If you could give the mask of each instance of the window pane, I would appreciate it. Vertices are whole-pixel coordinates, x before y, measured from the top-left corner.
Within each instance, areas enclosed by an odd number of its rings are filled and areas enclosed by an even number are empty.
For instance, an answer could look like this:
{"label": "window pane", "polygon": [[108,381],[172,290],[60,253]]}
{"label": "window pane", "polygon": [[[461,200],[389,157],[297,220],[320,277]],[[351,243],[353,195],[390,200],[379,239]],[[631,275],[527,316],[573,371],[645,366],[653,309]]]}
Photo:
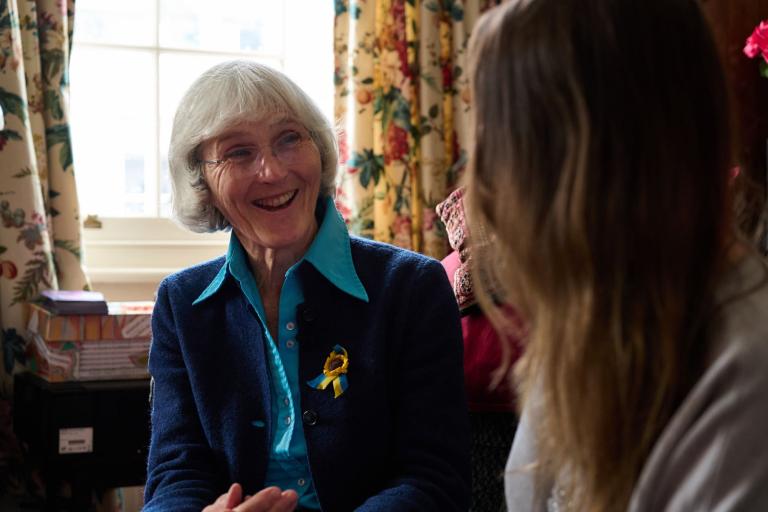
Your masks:
{"label": "window pane", "polygon": [[163,0],[160,6],[160,45],[167,48],[204,49],[208,51],[235,52],[245,51],[277,56],[282,53],[283,2],[271,0],[217,0],[214,8],[208,0]]}
{"label": "window pane", "polygon": [[82,42],[145,46],[154,45],[156,29],[156,5],[154,0],[77,0],[76,27],[74,34],[75,42]]}
{"label": "window pane", "polygon": [[72,54],[71,91],[71,121],[73,136],[74,163],[82,214],[97,213],[103,216],[155,215],[156,165],[157,132],[155,120],[155,66],[153,53],[148,51],[101,49],[81,47]]}
{"label": "window pane", "polygon": [[[195,79],[208,68],[220,62],[242,57],[234,55],[212,55],[171,52],[161,52],[160,57],[160,103],[160,160],[161,164],[160,189],[160,207],[162,214],[170,214],[170,187],[167,164],[167,157],[173,118],[179,102],[186,91]],[[271,59],[252,59],[257,61],[279,69],[279,61]]]}
{"label": "window pane", "polygon": [[[170,214],[170,185],[168,177],[167,151],[173,114],[182,95],[200,73],[215,63],[236,58],[250,58],[284,71],[303,87],[328,116],[332,110],[332,50],[333,2],[326,0],[218,0],[214,7],[206,0],[78,0],[71,72],[71,103],[74,155],[82,214],[96,213],[102,216],[149,216]],[[286,17],[284,13],[302,13],[298,16]],[[147,47],[142,50],[120,46]]]}
{"label": "window pane", "polygon": [[285,26],[284,71],[292,79],[311,97],[330,121],[334,122],[333,113],[334,90],[333,81],[334,57],[333,48],[334,9],[331,1],[305,0],[286,0],[286,11],[292,13],[299,12],[302,16],[291,16]]}

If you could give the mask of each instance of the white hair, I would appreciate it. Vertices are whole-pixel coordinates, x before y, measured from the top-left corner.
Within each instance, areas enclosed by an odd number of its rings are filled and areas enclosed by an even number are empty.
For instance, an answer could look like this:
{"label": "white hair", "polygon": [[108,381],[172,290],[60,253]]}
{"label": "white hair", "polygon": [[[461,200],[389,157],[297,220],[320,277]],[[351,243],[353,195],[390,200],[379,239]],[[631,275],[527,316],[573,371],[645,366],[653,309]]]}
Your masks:
{"label": "white hair", "polygon": [[334,196],[338,157],[337,143],[333,128],[307,94],[283,73],[261,64],[244,60],[236,60],[218,64],[207,70],[191,85],[178,106],[173,123],[169,152],[169,170],[173,192],[173,215],[178,222],[195,232],[209,232],[230,228],[229,223],[213,204],[210,190],[204,179],[199,151],[202,143],[219,135],[229,128],[245,120],[256,120],[273,113],[287,113],[304,126],[319,149],[321,160],[321,174],[320,195]]}

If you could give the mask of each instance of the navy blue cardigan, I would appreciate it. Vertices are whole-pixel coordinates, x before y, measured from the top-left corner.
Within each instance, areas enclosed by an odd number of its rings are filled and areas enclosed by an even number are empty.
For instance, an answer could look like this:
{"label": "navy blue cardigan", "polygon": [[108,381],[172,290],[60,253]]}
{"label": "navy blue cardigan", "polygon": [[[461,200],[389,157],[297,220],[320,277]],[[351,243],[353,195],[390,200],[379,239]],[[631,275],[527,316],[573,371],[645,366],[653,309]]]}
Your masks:
{"label": "navy blue cardigan", "polygon": [[[310,468],[323,511],[466,511],[469,506],[469,433],[462,374],[462,346],[458,308],[443,268],[437,261],[391,246],[353,237],[350,244],[355,268],[369,296],[369,304],[340,291],[305,261],[300,268],[306,301],[298,307],[299,373],[301,383],[315,378],[336,343],[349,351],[348,390],[335,400],[330,387],[321,392],[302,384],[300,400]],[[263,488],[271,436],[270,385],[264,335],[254,312],[231,275],[217,294],[196,305],[191,305],[226,262],[222,257],[167,277],[160,285],[152,321],[153,338],[148,366],[153,377],[152,427],[144,510],[201,510],[237,481],[248,495]]]}

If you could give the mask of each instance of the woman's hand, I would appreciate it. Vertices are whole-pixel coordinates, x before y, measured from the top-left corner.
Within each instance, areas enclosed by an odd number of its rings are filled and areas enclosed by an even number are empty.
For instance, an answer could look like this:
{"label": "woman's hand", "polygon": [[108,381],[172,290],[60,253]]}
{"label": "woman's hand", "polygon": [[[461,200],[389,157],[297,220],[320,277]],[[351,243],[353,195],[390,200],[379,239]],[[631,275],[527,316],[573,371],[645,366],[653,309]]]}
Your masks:
{"label": "woman's hand", "polygon": [[236,506],[242,502],[242,488],[240,484],[234,482],[230,487],[227,493],[223,494],[211,505],[204,508],[202,512],[221,512],[233,509]]}
{"label": "woman's hand", "polygon": [[226,511],[241,512],[290,512],[294,510],[298,501],[298,496],[294,491],[290,490],[281,492],[279,488],[275,487],[271,487],[264,489],[252,496],[246,496],[244,501],[242,495],[242,487],[237,483],[233,483],[227,493],[223,494],[211,505],[202,510],[205,512],[222,512]]}
{"label": "woman's hand", "polygon": [[246,496],[245,500],[238,506],[234,508],[234,512],[291,512],[296,508],[298,501],[298,496],[296,492],[292,490],[281,491],[278,487],[269,487],[250,497]]}

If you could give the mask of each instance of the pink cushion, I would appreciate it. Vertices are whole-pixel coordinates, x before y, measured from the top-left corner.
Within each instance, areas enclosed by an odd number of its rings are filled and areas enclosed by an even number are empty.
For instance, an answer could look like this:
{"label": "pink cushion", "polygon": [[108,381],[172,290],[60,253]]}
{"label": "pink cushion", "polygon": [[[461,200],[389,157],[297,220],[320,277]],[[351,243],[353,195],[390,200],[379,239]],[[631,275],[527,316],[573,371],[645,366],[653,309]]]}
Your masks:
{"label": "pink cushion", "polygon": [[[470,411],[515,411],[515,393],[510,381],[506,378],[494,389],[490,389],[493,376],[501,364],[501,348],[498,335],[488,319],[478,308],[463,316],[461,320],[464,345],[464,368],[465,388]],[[454,251],[441,261],[451,282],[456,271],[461,265],[458,251]],[[520,356],[520,343],[513,339],[512,354],[512,364]]]}

